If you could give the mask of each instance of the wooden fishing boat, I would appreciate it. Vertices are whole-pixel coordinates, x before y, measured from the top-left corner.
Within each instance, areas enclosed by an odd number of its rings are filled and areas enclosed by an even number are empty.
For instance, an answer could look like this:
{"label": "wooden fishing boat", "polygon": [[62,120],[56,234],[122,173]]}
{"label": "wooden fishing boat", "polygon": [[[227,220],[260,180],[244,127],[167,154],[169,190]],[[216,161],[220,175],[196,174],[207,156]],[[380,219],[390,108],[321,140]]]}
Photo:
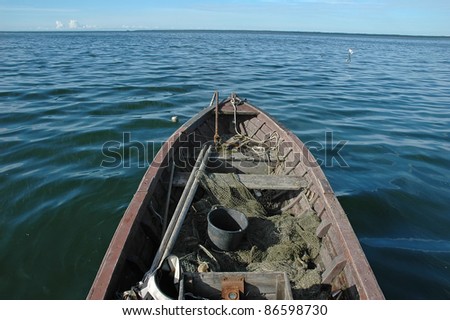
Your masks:
{"label": "wooden fishing boat", "polygon": [[[234,94],[219,103],[216,92],[210,105],[177,130],[160,149],[144,176],[114,235],[88,295],[88,299],[145,298],[160,298],[149,287],[150,282],[160,290],[162,298],[183,299],[369,299],[385,299],[350,223],[317,162],[299,138],[261,110]],[[245,223],[232,230],[223,225],[225,214],[244,213]],[[233,248],[223,248],[218,242],[227,240],[228,235],[234,238]],[[161,274],[164,264],[172,278],[155,280],[156,274]],[[211,212],[222,210],[214,223]],[[167,260],[175,257],[176,262],[167,269]],[[172,284],[175,267],[178,271],[177,278]],[[194,265],[186,266],[188,260]]]}

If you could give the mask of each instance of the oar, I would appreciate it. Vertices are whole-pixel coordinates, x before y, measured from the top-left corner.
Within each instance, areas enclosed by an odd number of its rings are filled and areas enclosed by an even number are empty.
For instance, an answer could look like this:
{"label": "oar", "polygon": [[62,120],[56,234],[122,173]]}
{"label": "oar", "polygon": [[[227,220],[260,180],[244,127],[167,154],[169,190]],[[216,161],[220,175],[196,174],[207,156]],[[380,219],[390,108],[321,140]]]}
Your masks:
{"label": "oar", "polygon": [[206,144],[202,149],[198,157],[175,210],[169,225],[167,228],[149,271],[144,276],[143,284],[140,287],[140,294],[142,298],[147,298],[149,291],[149,279],[154,276],[155,273],[172,250],[191,204],[197,190],[200,176],[205,169],[213,146],[209,146],[206,151]]}

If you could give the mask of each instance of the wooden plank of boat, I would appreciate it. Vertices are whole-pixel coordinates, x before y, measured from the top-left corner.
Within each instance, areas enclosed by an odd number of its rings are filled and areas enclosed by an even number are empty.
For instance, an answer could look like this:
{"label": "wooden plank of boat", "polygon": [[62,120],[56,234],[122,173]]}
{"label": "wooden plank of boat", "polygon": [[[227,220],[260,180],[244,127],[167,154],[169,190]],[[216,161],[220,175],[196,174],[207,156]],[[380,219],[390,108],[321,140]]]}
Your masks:
{"label": "wooden plank of boat", "polygon": [[[215,173],[211,173],[212,178],[219,177],[230,183],[235,179],[240,182],[249,189],[274,190],[298,190],[302,188],[306,188],[308,185],[308,181],[302,177],[295,176],[252,174],[235,174],[232,176],[227,174]],[[177,187],[185,187],[189,174],[185,172],[179,172],[174,176],[173,185]]]}
{"label": "wooden plank of boat", "polygon": [[[286,212],[288,217],[301,221],[307,213],[315,216],[318,221],[313,233],[320,239],[320,246],[314,259],[305,264],[303,272],[309,272],[310,264],[321,271],[319,288],[328,288],[330,292],[329,298],[338,297],[349,299],[385,299],[357,238],[328,181],[314,158],[300,139],[261,110],[236,96],[232,95],[220,103],[216,109],[212,104],[179,128],[160,149],[144,176],[116,230],[88,294],[88,299],[113,299],[136,285],[150,268],[160,247],[164,232],[164,223],[161,217],[168,207],[169,220],[174,213],[184,188],[186,179],[193,167],[192,160],[202,147],[219,136],[227,151],[237,138],[240,142],[239,148],[256,149],[260,146],[278,153],[277,158],[284,161],[260,161],[257,166],[250,166],[245,158],[235,158],[233,166],[228,168],[247,189],[270,189],[277,194],[268,193],[280,212]],[[227,176],[218,165],[217,161],[227,164],[228,159],[217,157],[213,166],[208,167],[208,175],[227,182]],[[297,296],[312,288],[293,288]],[[195,206],[200,207],[209,202],[201,200]],[[203,187],[197,193],[197,199],[202,197]],[[175,174],[172,166],[171,161],[175,162]],[[258,194],[255,199],[263,199]],[[189,239],[180,239],[187,243]],[[299,232],[304,232],[302,225]]]}

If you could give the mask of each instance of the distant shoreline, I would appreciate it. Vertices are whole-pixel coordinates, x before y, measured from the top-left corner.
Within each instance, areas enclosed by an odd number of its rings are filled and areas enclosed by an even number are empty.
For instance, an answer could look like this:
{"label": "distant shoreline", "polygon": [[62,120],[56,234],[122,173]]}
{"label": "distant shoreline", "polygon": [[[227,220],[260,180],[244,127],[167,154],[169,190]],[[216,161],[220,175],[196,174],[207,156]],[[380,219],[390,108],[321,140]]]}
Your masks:
{"label": "distant shoreline", "polygon": [[16,31],[0,30],[0,33],[77,33],[102,33],[115,32],[119,33],[123,32],[144,33],[186,33],[190,32],[195,33],[262,33],[260,34],[268,33],[272,34],[277,33],[284,34],[327,35],[350,36],[360,36],[383,37],[396,37],[401,38],[405,37],[412,38],[450,38],[450,35],[415,35],[393,34],[360,33],[330,32],[306,31],[294,31],[272,30],[226,30],[190,29],[148,29],[126,30],[110,29],[112,30],[94,30],[40,30],[24,31],[26,30]]}

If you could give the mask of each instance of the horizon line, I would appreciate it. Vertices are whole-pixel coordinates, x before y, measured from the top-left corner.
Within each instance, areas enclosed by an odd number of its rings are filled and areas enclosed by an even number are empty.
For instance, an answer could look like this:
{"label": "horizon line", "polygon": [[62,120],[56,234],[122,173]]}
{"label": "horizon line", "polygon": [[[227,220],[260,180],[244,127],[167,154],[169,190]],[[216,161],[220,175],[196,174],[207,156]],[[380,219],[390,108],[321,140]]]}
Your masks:
{"label": "horizon line", "polygon": [[296,33],[319,34],[348,35],[380,36],[407,37],[427,37],[450,38],[450,35],[431,35],[409,34],[383,33],[373,33],[351,32],[314,31],[305,31],[283,30],[257,29],[124,29],[126,28],[119,29],[113,28],[109,29],[103,28],[105,29],[78,29],[56,30],[0,30],[0,33],[76,33],[99,32],[234,32],[275,33]]}

